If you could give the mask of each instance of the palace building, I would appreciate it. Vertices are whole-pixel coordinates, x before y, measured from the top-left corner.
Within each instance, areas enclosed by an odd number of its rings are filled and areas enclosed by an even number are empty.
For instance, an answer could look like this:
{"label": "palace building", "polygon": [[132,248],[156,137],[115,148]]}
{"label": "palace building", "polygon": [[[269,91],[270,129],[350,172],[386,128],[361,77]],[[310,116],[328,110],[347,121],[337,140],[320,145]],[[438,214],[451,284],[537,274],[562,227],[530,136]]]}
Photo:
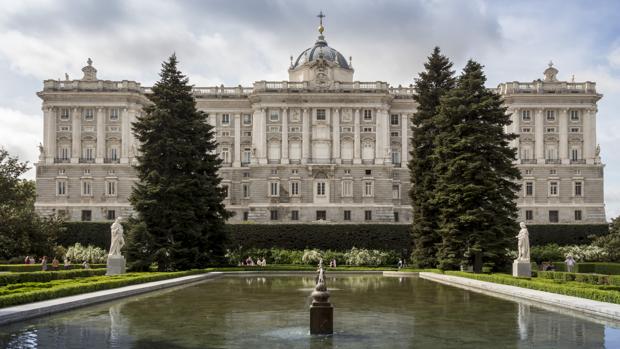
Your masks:
{"label": "palace building", "polygon": [[[339,223],[410,223],[413,219],[408,195],[409,183],[408,159],[411,115],[416,111],[412,87],[394,87],[385,82],[355,82],[352,61],[327,44],[321,24],[317,41],[291,61],[286,81],[256,81],[251,87],[195,87],[193,91],[199,109],[208,114],[208,122],[215,126],[219,153],[224,163],[220,172],[227,191],[226,206],[236,213],[231,222],[251,221],[258,223],[328,222]],[[131,125],[149,102],[150,89],[137,82],[101,80],[89,59],[80,80],[45,80],[40,96],[44,115],[44,138],[36,171],[37,193],[36,210],[45,215],[65,215],[69,220],[95,221],[108,220],[133,213],[128,199],[137,176],[132,167],[138,147],[131,131]],[[519,149],[517,163],[523,177],[518,203],[521,220],[531,223],[605,223],[603,192],[603,171],[596,140],[597,101],[603,96],[596,92],[595,83],[558,81],[556,69],[551,65],[544,72],[544,78],[529,82],[509,82],[500,84],[496,89],[503,97],[514,122],[507,130],[521,135],[512,145]],[[413,67],[402,73],[413,77]]]}

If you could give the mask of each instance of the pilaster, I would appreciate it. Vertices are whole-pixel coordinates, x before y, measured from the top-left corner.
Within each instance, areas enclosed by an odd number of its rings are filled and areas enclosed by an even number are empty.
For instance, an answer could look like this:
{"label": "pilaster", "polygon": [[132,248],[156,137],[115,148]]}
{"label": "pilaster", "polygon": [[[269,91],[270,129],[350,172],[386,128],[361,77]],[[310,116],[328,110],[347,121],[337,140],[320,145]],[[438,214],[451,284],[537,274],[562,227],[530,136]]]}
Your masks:
{"label": "pilaster", "polygon": [[120,163],[127,164],[128,162],[129,145],[130,141],[129,137],[130,133],[129,126],[129,113],[128,108],[122,108],[121,113],[121,154]]}
{"label": "pilaster", "polygon": [[54,109],[50,107],[46,107],[48,108],[44,108],[44,142],[43,142],[45,154],[45,162],[50,164],[54,162],[54,157],[56,157],[57,150],[56,147],[56,113]]}
{"label": "pilaster", "polygon": [[559,157],[562,164],[570,164],[570,161],[568,151],[568,109],[561,109],[559,113]]}
{"label": "pilaster", "polygon": [[537,109],[535,115],[535,158],[537,159],[537,163],[541,164],[545,164],[544,145],[544,130],[543,109]]}
{"label": "pilaster", "polygon": [[384,140],[385,131],[383,123],[383,114],[382,109],[374,109],[375,115],[375,164],[384,164],[385,148],[385,138]]}
{"label": "pilaster", "polygon": [[79,159],[81,155],[81,119],[80,110],[77,108],[72,108],[72,146],[71,159],[71,163],[79,163]]}
{"label": "pilaster", "polygon": [[512,147],[516,149],[516,159],[520,158],[520,123],[521,118],[520,113],[521,110],[518,108],[514,108],[512,111],[511,120],[512,118],[512,124],[511,133],[516,134],[517,136],[512,142]]}
{"label": "pilaster", "polygon": [[241,133],[241,115],[238,113],[234,115],[234,154],[232,166],[235,167],[241,167],[241,151],[240,147],[241,147],[240,143]]}
{"label": "pilaster", "polygon": [[260,139],[258,151],[259,156],[258,161],[259,164],[268,164],[267,155],[266,133],[267,117],[267,111],[265,108],[261,108],[260,112],[260,116],[259,135]]}
{"label": "pilaster", "polygon": [[310,126],[310,122],[311,114],[309,108],[303,108],[302,111],[302,164],[307,164],[310,154],[310,145],[311,141]]}
{"label": "pilaster", "polygon": [[341,164],[340,153],[340,113],[339,108],[334,108],[331,116],[332,124],[332,158],[336,164]]}
{"label": "pilaster", "polygon": [[282,122],[282,128],[281,135],[282,139],[281,142],[281,164],[288,164],[289,160],[288,147],[289,149],[288,140],[288,107],[283,107],[281,112]]}
{"label": "pilaster", "polygon": [[261,134],[260,130],[261,124],[261,114],[259,109],[253,111],[252,134],[252,151],[251,164],[258,164],[259,153],[260,141]]}
{"label": "pilaster", "polygon": [[106,155],[105,142],[105,113],[103,108],[97,108],[96,123],[96,155],[95,162],[99,164],[104,163],[104,159]]}
{"label": "pilaster", "polygon": [[360,112],[359,108],[355,108],[354,111],[354,155],[353,164],[361,164],[361,136],[360,131],[361,133],[360,126]]}

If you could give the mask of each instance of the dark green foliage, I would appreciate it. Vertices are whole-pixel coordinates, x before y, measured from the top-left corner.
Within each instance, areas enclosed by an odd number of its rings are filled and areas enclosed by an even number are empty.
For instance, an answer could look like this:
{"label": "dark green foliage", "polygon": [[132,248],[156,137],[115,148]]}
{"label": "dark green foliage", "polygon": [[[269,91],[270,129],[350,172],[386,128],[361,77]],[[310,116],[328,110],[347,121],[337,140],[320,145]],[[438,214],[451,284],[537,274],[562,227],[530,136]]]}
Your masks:
{"label": "dark green foliage", "polygon": [[560,250],[560,246],[556,244],[546,244],[548,245],[536,246],[531,246],[530,253],[530,259],[540,265],[544,262],[555,261],[564,261],[565,257],[563,253]]}
{"label": "dark green foliage", "polygon": [[441,239],[437,232],[439,210],[431,202],[436,180],[436,174],[433,170],[434,165],[432,156],[435,146],[434,139],[438,132],[438,128],[435,119],[438,112],[441,97],[454,87],[455,81],[453,76],[452,65],[448,58],[442,55],[439,48],[435,48],[425,64],[425,71],[421,72],[415,82],[415,93],[413,98],[418,104],[414,115],[411,136],[412,149],[408,167],[410,171],[411,187],[409,193],[411,200],[414,220],[412,228],[413,250],[411,258],[414,264],[420,267],[426,267],[435,266],[437,249]]}
{"label": "dark green foliage", "polygon": [[64,231],[58,235],[57,244],[67,247],[72,246],[76,243],[79,243],[85,246],[91,245],[97,247],[108,250],[110,246],[111,235],[110,230],[111,222],[66,222],[64,225]]}
{"label": "dark green foliage", "polygon": [[620,217],[612,218],[612,221],[609,225],[609,229],[607,234],[603,236],[596,237],[593,243],[595,245],[604,248],[608,253],[610,261],[616,261],[620,262]]}
{"label": "dark green foliage", "polygon": [[[0,271],[3,272],[25,273],[32,272],[36,272],[41,271],[41,264],[10,264],[8,265],[0,265]],[[106,264],[90,264],[91,269],[106,268]],[[71,270],[83,270],[82,264],[71,264]],[[51,268],[51,267],[48,262],[48,268]],[[54,272],[50,270],[50,269],[46,272]]]}
{"label": "dark green foliage", "polygon": [[153,104],[146,107],[144,112],[133,125],[133,131],[140,144],[137,169],[139,180],[134,187],[130,200],[146,229],[132,236],[144,238],[145,241],[131,245],[149,249],[135,252],[129,251],[133,256],[148,255],[150,260],[137,262],[143,265],[152,260],[157,264],[158,270],[181,270],[203,267],[211,263],[223,262],[225,237],[223,226],[230,213],[226,211],[223,202],[225,194],[220,185],[221,179],[218,174],[221,161],[216,154],[216,145],[213,128],[207,121],[207,115],[198,110],[187,78],[178,69],[176,56],[172,55],[167,62],[163,63],[159,81],[152,88],[153,93],[149,97]]}
{"label": "dark green foliage", "polygon": [[78,269],[74,270],[48,271],[14,273],[8,273],[0,274],[0,286],[11,284],[30,282],[48,282],[53,280],[70,279],[81,277],[98,276],[105,275],[107,270],[105,269]]}
{"label": "dark green foliage", "polygon": [[439,131],[435,140],[435,147],[433,155],[434,172],[438,175],[432,201],[440,210],[439,231],[442,241],[438,251],[439,269],[458,269],[461,264],[472,264],[478,255],[483,263],[499,269],[509,262],[505,251],[515,244],[517,210],[516,203],[518,186],[515,181],[521,177],[519,171],[513,164],[517,152],[508,143],[517,136],[504,133],[504,127],[510,124],[510,119],[499,95],[485,87],[486,78],[479,63],[469,60],[455,87],[443,97],[436,121]]}
{"label": "dark green foliage", "polygon": [[551,224],[547,225],[527,225],[529,233],[530,243],[533,247],[553,243],[563,246],[568,245],[578,245],[589,244],[592,240],[589,236],[600,236],[608,233],[609,229],[608,224]]}
{"label": "dark green foliage", "polygon": [[57,234],[61,231],[61,220],[57,218],[41,218],[35,213],[34,204],[36,197],[35,182],[19,178],[29,169],[27,163],[21,163],[17,157],[11,157],[5,149],[0,148],[0,260],[8,260],[17,256],[34,255],[40,256],[47,255],[53,255],[54,242]]}

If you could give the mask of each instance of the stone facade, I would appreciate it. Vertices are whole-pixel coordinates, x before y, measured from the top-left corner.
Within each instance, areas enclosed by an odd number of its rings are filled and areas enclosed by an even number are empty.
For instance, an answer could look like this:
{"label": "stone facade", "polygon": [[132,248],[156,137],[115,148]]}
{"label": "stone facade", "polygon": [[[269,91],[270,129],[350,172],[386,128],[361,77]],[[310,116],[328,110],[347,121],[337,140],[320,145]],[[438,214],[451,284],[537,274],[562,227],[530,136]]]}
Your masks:
{"label": "stone facade", "polygon": [[[412,87],[391,87],[385,82],[361,82],[353,80],[353,66],[339,52],[328,46],[321,32],[316,44],[291,61],[288,81],[257,81],[250,87],[196,87],[193,92],[199,109],[208,114],[208,120],[217,130],[218,151],[224,162],[221,172],[223,183],[228,189],[227,208],[236,213],[231,222],[252,221],[260,223],[308,222],[320,221],[346,223],[410,223],[412,219],[409,196],[408,147],[410,120],[416,109]],[[105,220],[132,213],[127,197],[136,178],[132,166],[137,147],[130,129],[131,124],[149,102],[146,96],[152,91],[136,82],[98,80],[90,59],[81,80],[45,80],[43,91],[37,93],[43,101],[45,131],[41,157],[37,165],[37,210],[44,214],[64,214],[73,220]],[[518,162],[524,177],[524,187],[519,199],[521,218],[531,223],[548,223],[550,217],[559,222],[604,223],[603,170],[596,148],[596,103],[602,96],[596,93],[594,82],[576,83],[557,82],[554,75],[531,83],[504,83],[496,90],[504,96],[514,122],[509,131],[522,134],[513,145],[520,148]]]}

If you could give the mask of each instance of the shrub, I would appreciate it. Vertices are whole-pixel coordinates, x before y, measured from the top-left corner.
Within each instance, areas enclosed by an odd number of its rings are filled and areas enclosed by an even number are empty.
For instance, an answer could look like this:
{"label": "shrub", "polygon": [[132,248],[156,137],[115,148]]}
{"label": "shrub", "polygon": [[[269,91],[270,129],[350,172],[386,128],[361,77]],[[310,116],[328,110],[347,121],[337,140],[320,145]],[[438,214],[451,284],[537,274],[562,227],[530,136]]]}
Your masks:
{"label": "shrub", "polygon": [[569,246],[565,246],[558,248],[562,253],[564,257],[571,255],[578,262],[596,262],[603,261],[607,260],[608,256],[606,250],[600,247],[592,245],[573,245]]}
{"label": "shrub", "polygon": [[[20,265],[14,264],[9,265],[0,265],[0,271],[7,272],[23,273],[26,272],[34,272],[41,271],[41,264],[24,264]],[[106,264],[90,264],[91,269],[95,269],[106,268]],[[71,270],[77,270],[82,269],[82,266],[79,264],[71,264]],[[49,263],[48,266],[49,268]]]}
{"label": "shrub", "polygon": [[0,286],[5,286],[3,285],[31,282],[48,282],[54,280],[67,279],[71,279],[80,277],[84,277],[105,275],[107,269],[90,269],[86,270],[82,269],[77,270],[57,271],[45,272],[41,271],[35,272],[11,273],[0,274]]}
{"label": "shrub", "polygon": [[545,225],[528,225],[530,242],[532,246],[537,246],[555,243],[561,246],[570,245],[578,245],[589,244],[594,236],[601,236],[609,233],[609,226],[606,224],[547,224]]}
{"label": "shrub", "polygon": [[532,246],[530,250],[530,258],[538,264],[540,265],[542,262],[551,261],[564,260],[564,256],[563,256],[559,245],[555,244],[546,244],[548,245],[536,246]]}
{"label": "shrub", "polygon": [[302,263],[305,264],[318,264],[319,260],[320,260],[322,259],[322,255],[321,251],[314,249],[310,250],[304,250],[304,252],[302,258]]}
{"label": "shrub", "polygon": [[345,260],[347,265],[362,266],[375,266],[384,265],[391,261],[390,254],[387,252],[376,250],[358,249],[353,247],[349,252],[345,253]]}
{"label": "shrub", "polygon": [[71,246],[77,243],[87,246],[90,245],[104,249],[109,248],[111,241],[111,235],[110,230],[111,222],[67,222],[63,224],[66,229],[57,235],[56,243],[63,246]]}
{"label": "shrub", "polygon": [[80,262],[86,261],[90,263],[105,263],[107,259],[107,252],[101,248],[90,245],[86,247],[82,246],[79,242],[74,245],[69,247],[67,250],[65,257],[71,261]]}

